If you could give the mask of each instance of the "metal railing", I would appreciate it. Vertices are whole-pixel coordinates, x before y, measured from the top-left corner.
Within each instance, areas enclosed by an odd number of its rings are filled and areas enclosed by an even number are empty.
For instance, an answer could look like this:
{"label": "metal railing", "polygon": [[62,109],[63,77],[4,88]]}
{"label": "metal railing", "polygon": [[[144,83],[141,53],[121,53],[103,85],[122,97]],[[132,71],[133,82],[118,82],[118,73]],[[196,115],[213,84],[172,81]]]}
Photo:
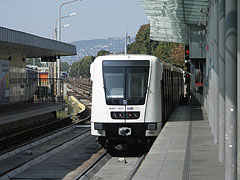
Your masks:
{"label": "metal railing", "polygon": [[10,93],[11,98],[15,98],[14,102],[15,101],[25,101],[39,103],[48,103],[59,102],[63,102],[63,81],[62,79],[54,78],[22,78],[20,79],[10,79],[10,89],[11,95]]}

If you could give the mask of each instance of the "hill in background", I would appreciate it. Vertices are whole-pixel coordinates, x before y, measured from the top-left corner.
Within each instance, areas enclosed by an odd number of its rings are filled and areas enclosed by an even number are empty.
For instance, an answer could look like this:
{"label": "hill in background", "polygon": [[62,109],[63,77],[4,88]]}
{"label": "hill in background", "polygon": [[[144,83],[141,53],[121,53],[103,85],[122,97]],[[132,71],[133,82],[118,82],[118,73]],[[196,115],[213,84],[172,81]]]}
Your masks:
{"label": "hill in background", "polygon": [[[135,41],[131,40],[130,44],[128,44],[128,54],[144,54],[153,55],[157,57],[164,62],[172,64],[183,69],[184,65],[184,44],[179,43],[154,41],[150,39],[150,25],[146,24],[141,26],[136,36]],[[89,77],[90,73],[90,65],[99,51],[103,54],[104,50],[108,53],[116,53],[123,52],[124,46],[124,38],[109,38],[107,39],[100,39],[87,41],[83,41],[73,42],[77,47],[78,55],[70,71],[70,76],[75,77],[84,76]],[[79,57],[85,56],[83,59]]]}
{"label": "hill in background", "polygon": [[[77,41],[70,43],[76,46],[77,51],[77,55],[75,56],[61,57],[62,61],[68,62],[69,64],[73,64],[73,63],[78,61],[84,57],[87,56],[96,56],[99,50],[106,50],[111,52],[112,53],[119,53],[124,51],[125,42],[125,38],[119,38],[121,37],[117,38],[111,38],[103,39],[85,40]],[[130,40],[130,44],[131,43],[135,41],[135,38],[131,38]]]}

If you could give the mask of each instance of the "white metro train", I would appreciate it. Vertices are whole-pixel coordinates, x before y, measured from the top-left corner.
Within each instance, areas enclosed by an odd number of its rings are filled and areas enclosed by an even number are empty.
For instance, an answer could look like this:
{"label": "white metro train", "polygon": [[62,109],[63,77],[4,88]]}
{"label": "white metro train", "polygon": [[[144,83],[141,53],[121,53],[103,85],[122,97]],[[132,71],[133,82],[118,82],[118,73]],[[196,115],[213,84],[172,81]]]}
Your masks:
{"label": "white metro train", "polygon": [[143,55],[110,55],[97,57],[91,65],[91,80],[93,81],[92,92],[91,130],[91,134],[97,137],[100,144],[106,148],[110,148],[120,144],[139,142],[149,142],[155,139],[158,134],[171,113],[179,103],[181,98],[183,95],[183,71],[180,69],[168,64],[163,63],[157,58],[153,56]]}

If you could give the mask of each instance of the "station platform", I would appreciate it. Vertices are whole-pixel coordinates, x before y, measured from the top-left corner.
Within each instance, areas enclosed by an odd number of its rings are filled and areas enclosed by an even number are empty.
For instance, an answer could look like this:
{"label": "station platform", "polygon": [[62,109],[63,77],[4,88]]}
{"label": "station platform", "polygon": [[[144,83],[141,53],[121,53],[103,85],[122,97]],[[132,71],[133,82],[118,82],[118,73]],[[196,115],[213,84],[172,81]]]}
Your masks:
{"label": "station platform", "polygon": [[193,106],[179,106],[171,116],[169,120],[165,125],[157,138],[148,154],[133,178],[135,180],[217,180],[222,180],[225,178],[224,171],[224,163],[218,162],[218,145],[213,143],[214,141],[206,114],[202,111],[201,107]]}
{"label": "station platform", "polygon": [[[16,124],[25,124],[27,123],[25,120],[34,117],[43,115],[59,110],[64,108],[64,103],[38,103],[20,102],[16,102],[18,103],[0,104],[0,130],[4,127],[6,130],[6,127],[14,126],[18,126]],[[21,122],[23,120],[25,121]]]}

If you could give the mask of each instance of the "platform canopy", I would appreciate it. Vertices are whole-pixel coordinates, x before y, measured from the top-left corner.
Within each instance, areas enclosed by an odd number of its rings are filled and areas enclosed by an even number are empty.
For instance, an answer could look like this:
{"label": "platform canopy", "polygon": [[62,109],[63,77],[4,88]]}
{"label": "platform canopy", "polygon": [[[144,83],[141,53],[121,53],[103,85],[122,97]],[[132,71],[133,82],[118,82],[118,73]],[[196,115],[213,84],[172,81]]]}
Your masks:
{"label": "platform canopy", "polygon": [[28,58],[33,57],[40,57],[61,56],[65,56],[76,55],[76,47],[73,45],[53,40],[41,37],[23,32],[9,29],[8,28],[0,27],[0,58],[10,56],[20,56]]}
{"label": "platform canopy", "polygon": [[148,19],[150,22],[150,37],[152,40],[172,42],[177,42],[181,43],[188,42],[188,36],[189,38],[188,31],[189,25],[206,26],[208,10],[208,0],[140,0],[143,6]]}

